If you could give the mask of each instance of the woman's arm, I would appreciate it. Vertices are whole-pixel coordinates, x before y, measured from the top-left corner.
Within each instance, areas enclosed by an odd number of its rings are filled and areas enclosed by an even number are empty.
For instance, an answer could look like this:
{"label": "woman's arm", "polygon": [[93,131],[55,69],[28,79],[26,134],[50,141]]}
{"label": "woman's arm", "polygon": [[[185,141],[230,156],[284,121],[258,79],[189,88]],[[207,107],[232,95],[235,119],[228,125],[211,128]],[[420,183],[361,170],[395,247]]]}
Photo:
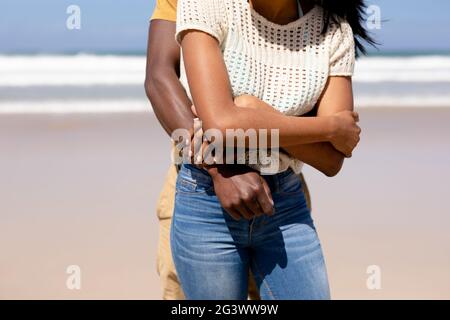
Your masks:
{"label": "woman's arm", "polygon": [[[225,136],[227,129],[269,129],[279,129],[280,147],[284,147],[319,142],[331,142],[335,147],[346,155],[350,155],[357,142],[358,130],[356,123],[357,115],[352,112],[344,112],[334,116],[327,116],[312,118],[292,117],[244,108],[236,108],[233,99],[227,71],[218,42],[211,36],[200,31],[190,30],[183,34],[181,42],[186,71],[191,92],[199,116],[202,120],[204,129],[207,130],[211,128],[220,130]],[[267,137],[270,145],[270,131]]]}
{"label": "woman's arm", "polygon": [[[313,167],[330,177],[335,176],[341,168],[343,163],[344,155],[338,151],[328,142],[319,142],[321,143],[304,144],[296,146],[289,146],[282,149],[292,156]],[[280,114],[283,114],[268,104],[256,97],[248,95],[244,95],[235,98],[235,103],[238,107],[258,109]]]}
{"label": "woman's arm", "polygon": [[[343,166],[345,156],[333,147],[330,142],[302,145],[285,148],[286,151],[293,156],[312,166],[322,172],[329,177],[337,175]],[[352,87],[352,81],[350,77],[330,77],[318,105],[317,117],[322,117],[329,116],[344,111],[353,111],[354,105]],[[358,133],[362,132],[358,127]],[[357,140],[359,143],[359,133]]]}

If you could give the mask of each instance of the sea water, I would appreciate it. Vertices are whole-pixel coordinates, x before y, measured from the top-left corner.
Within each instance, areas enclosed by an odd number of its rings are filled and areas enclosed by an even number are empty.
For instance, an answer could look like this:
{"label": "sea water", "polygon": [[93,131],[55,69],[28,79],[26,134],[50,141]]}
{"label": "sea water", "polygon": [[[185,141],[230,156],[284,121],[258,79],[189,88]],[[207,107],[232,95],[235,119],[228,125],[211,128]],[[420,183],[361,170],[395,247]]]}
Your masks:
{"label": "sea water", "polygon": [[[150,112],[151,108],[146,98],[143,85],[145,77],[145,54],[130,55],[122,54],[85,54],[53,55],[31,54],[29,55],[0,55],[0,113],[81,112]],[[394,54],[379,54],[360,58],[355,66],[354,85],[355,104],[356,108],[392,107],[396,108],[409,107],[450,107],[450,54],[436,53],[396,53]]]}

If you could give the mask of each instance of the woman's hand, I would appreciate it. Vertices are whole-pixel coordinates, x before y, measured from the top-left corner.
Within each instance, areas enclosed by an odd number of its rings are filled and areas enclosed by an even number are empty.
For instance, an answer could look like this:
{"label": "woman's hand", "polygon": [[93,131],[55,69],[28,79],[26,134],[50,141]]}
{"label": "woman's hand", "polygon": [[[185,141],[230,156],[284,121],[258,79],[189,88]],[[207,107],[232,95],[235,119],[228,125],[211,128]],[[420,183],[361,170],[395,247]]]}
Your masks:
{"label": "woman's hand", "polygon": [[334,120],[334,133],[330,140],[334,147],[348,158],[352,156],[352,152],[360,141],[361,128],[357,124],[359,121],[359,117],[358,113],[351,111],[344,111],[337,113],[333,116]]}
{"label": "woman's hand", "polygon": [[[351,111],[342,111],[337,113],[333,116],[335,120],[335,127],[334,131],[335,133],[330,140],[336,150],[337,150],[349,158],[360,140],[360,136],[361,130],[357,123],[359,121],[359,117],[358,113]],[[258,98],[250,95],[242,95],[234,99],[235,105],[239,107],[247,108],[266,111],[274,113],[283,114]]]}

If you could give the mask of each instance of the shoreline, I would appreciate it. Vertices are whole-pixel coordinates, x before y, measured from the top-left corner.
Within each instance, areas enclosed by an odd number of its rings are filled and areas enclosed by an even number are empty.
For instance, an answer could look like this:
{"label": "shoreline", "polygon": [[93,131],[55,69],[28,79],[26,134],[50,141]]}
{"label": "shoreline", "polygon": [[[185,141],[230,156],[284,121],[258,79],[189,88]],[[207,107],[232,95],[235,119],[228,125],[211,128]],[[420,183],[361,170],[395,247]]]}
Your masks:
{"label": "shoreline", "polygon": [[[58,101],[42,103],[36,102],[31,103],[27,102],[17,102],[7,103],[0,101],[0,116],[15,115],[23,116],[32,115],[50,115],[54,114],[61,115],[91,115],[95,116],[96,114],[101,115],[115,114],[119,115],[136,114],[140,113],[154,115],[152,108],[147,100],[127,100],[125,101],[74,101],[64,102]],[[432,106],[428,107],[418,106],[383,106],[379,107],[367,106],[356,106],[354,111],[369,112],[393,112],[421,111],[426,110],[430,112],[450,110],[450,105],[444,105],[440,106]]]}

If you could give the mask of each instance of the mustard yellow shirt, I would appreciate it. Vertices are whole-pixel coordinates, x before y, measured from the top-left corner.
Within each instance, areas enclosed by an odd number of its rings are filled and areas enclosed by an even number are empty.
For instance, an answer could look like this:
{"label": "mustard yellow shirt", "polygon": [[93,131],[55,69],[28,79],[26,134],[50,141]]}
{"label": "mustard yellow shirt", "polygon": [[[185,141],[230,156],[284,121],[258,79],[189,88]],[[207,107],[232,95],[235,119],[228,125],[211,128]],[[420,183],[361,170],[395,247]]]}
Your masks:
{"label": "mustard yellow shirt", "polygon": [[157,19],[166,20],[174,22],[176,22],[177,10],[177,0],[157,0],[157,1],[151,20]]}

